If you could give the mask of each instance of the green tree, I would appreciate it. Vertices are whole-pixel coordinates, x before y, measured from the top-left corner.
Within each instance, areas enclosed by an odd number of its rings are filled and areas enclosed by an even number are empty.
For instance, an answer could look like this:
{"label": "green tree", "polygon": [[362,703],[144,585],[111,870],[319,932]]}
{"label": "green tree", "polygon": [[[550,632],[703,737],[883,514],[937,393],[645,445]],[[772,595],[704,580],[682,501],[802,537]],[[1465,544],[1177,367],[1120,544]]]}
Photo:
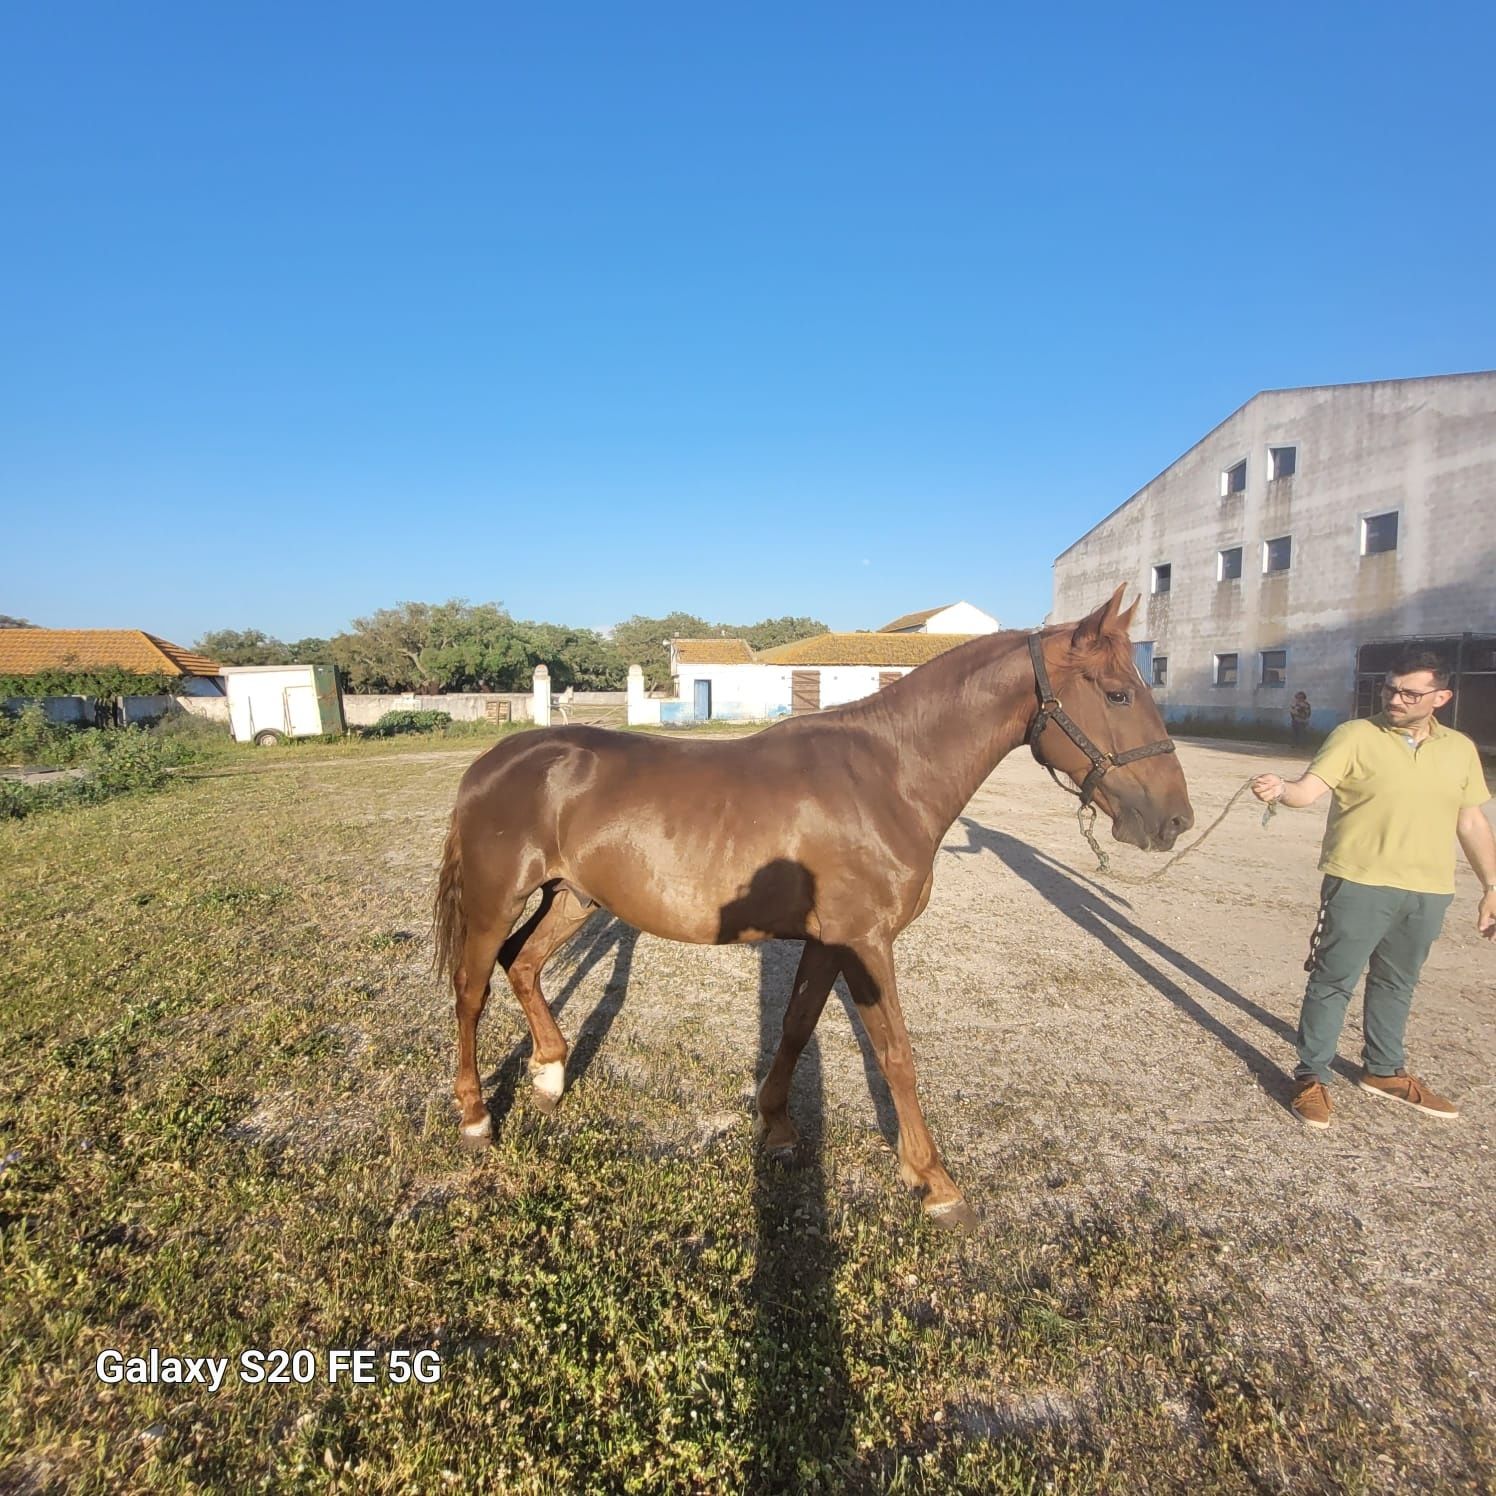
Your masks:
{"label": "green tree", "polygon": [[652,618],[636,615],[616,625],[612,632],[612,642],[627,665],[638,663],[643,669],[646,684],[652,687],[668,684],[670,678],[668,644],[672,638],[693,638],[716,637],[725,634],[720,626],[711,624],[697,616],[681,612],[674,612],[662,618]]}
{"label": "green tree", "polygon": [[233,665],[269,665],[292,663],[293,657],[286,643],[257,629],[236,630],[222,629],[204,633],[193,647],[197,651],[222,664]]}
{"label": "green tree", "polygon": [[769,618],[739,630],[731,630],[735,635],[745,638],[754,650],[763,650],[828,632],[827,624],[813,618],[784,616],[777,618]]}
{"label": "green tree", "polygon": [[711,623],[695,615],[675,612],[662,618],[652,618],[636,615],[615,626],[611,639],[625,666],[637,662],[643,667],[646,683],[652,688],[667,685],[670,679],[668,643],[672,639],[717,638],[742,638],[755,650],[769,648],[828,631],[826,625],[818,620],[806,617],[769,618],[748,626]]}
{"label": "green tree", "polygon": [[459,598],[438,604],[404,602],[353,621],[351,629],[329,640],[328,651],[355,691],[441,691],[501,689],[522,673],[530,654],[513,621],[499,603],[470,604]]}
{"label": "green tree", "polygon": [[330,665],[335,663],[331,654],[330,641],[324,638],[308,637],[289,643],[286,647],[291,661],[299,664]]}
{"label": "green tree", "polygon": [[0,614],[0,628],[33,628],[39,627],[26,619],[6,614]]}
{"label": "green tree", "polygon": [[536,662],[544,662],[549,669],[554,686],[561,689],[572,687],[583,690],[620,690],[626,683],[628,663],[612,642],[595,631],[550,624],[526,622],[518,625],[531,645]]}

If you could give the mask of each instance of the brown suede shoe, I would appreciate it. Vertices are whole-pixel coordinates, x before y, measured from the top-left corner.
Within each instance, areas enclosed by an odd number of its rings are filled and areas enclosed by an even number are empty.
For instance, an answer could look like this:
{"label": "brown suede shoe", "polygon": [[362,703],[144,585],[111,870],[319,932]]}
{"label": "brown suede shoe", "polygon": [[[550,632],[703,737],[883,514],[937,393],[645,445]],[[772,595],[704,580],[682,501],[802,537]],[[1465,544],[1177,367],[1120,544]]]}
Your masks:
{"label": "brown suede shoe", "polygon": [[1403,1069],[1392,1076],[1379,1076],[1363,1069],[1357,1085],[1368,1094],[1393,1100],[1440,1119],[1451,1120],[1459,1117],[1459,1110],[1455,1105]]}
{"label": "brown suede shoe", "polygon": [[1331,1105],[1326,1087],[1314,1075],[1296,1081],[1291,1103],[1292,1111],[1308,1127],[1319,1130],[1328,1129],[1331,1119]]}

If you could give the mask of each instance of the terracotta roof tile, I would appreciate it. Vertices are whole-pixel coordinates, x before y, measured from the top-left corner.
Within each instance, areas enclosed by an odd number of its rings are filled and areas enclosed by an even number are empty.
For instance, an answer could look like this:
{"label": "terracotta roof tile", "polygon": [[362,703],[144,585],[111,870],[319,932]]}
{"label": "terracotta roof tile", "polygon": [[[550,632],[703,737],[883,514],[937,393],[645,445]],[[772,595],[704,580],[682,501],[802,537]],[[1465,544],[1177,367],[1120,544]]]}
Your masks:
{"label": "terracotta roof tile", "polygon": [[756,657],[746,640],[738,638],[714,638],[701,640],[679,639],[672,641],[675,659],[678,663],[693,664],[733,664],[752,663]]}
{"label": "terracotta roof tile", "polygon": [[876,633],[827,633],[760,652],[757,658],[762,663],[785,665],[850,665],[912,667],[923,663],[978,636],[966,635],[891,634],[880,631]]}
{"label": "terracotta roof tile", "polygon": [[0,629],[0,675],[28,675],[56,669],[88,670],[118,668],[140,674],[176,676],[214,676],[220,673],[220,665],[199,654],[139,630],[62,630],[31,628]]}

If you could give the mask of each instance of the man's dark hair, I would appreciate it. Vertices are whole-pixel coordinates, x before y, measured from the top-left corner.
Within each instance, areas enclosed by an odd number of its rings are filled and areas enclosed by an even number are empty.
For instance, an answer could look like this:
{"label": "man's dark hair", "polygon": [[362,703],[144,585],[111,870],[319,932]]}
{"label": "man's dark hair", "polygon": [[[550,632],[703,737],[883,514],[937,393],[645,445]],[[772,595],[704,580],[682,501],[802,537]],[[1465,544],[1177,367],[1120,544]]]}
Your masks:
{"label": "man's dark hair", "polygon": [[1425,650],[1407,650],[1398,656],[1388,668],[1387,675],[1403,677],[1426,670],[1433,676],[1435,689],[1449,689],[1451,672],[1445,658],[1431,651]]}

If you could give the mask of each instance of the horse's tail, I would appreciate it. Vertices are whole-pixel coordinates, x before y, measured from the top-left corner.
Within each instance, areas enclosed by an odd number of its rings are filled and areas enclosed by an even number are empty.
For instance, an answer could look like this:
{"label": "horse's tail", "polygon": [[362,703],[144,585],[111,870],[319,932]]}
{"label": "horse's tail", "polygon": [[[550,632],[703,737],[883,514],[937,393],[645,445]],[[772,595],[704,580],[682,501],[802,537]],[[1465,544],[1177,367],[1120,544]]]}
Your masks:
{"label": "horse's tail", "polygon": [[455,809],[444,846],[433,910],[434,968],[454,980],[463,957],[467,926],[463,903],[460,839]]}

